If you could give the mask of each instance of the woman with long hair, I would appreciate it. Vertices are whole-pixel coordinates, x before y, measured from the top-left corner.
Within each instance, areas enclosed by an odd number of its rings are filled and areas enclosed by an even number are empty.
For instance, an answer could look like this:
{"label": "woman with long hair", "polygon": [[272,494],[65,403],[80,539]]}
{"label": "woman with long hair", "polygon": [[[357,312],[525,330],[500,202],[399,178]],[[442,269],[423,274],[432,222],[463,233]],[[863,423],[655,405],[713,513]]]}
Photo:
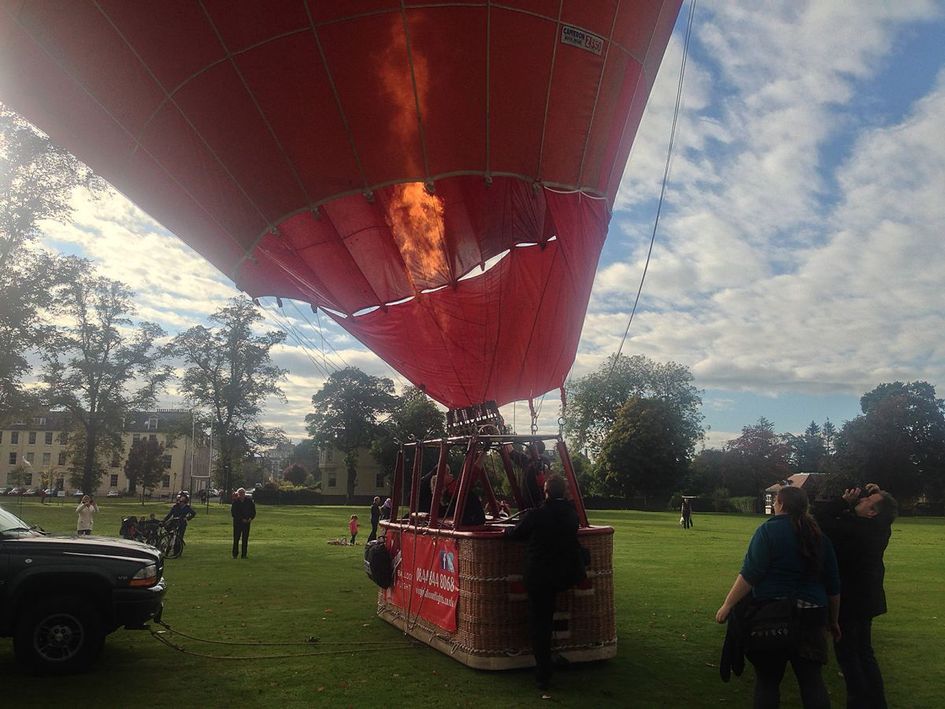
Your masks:
{"label": "woman with long hair", "polygon": [[780,701],[780,684],[788,661],[792,665],[805,709],[818,709],[831,706],[821,672],[827,660],[827,628],[838,639],[840,632],[838,622],[840,588],[836,557],[832,546],[810,514],[807,494],[800,488],[785,486],[779,490],[774,503],[774,516],[762,524],[752,536],[741,570],[716,615],[717,623],[724,623],[737,604],[750,593],[755,603],[780,599],[796,599],[799,622],[798,638],[791,649],[780,652],[746,653],[755,670],[754,708],[759,709],[777,708]]}

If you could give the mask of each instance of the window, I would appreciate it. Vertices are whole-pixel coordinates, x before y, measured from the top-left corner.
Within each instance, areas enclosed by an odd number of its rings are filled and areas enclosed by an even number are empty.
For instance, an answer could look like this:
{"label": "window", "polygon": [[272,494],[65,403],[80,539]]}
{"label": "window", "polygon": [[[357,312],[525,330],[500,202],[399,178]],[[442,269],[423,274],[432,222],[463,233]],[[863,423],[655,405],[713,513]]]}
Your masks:
{"label": "window", "polygon": [[66,452],[60,452],[58,455],[58,465],[65,465],[66,463]]}
{"label": "window", "polygon": [[110,477],[110,487],[114,487],[113,488],[118,486],[118,478],[119,478],[118,474],[111,474]]}
{"label": "window", "polygon": [[169,475],[165,475],[162,479],[162,487],[165,488],[169,488],[170,486],[170,477]]}
{"label": "window", "polygon": [[17,431],[12,431],[11,434],[11,444],[18,444],[19,442],[19,432]]}
{"label": "window", "polygon": [[170,469],[172,462],[172,455],[162,455],[162,462],[164,469]]}
{"label": "window", "polygon": [[32,473],[25,473],[23,476],[23,485],[27,486],[31,486],[32,484],[32,477],[33,479]]}
{"label": "window", "polygon": [[141,439],[141,435],[137,433],[136,432],[133,436],[132,443],[136,443]]}
{"label": "window", "polygon": [[119,467],[121,463],[121,452],[114,452],[110,463],[110,467]]}
{"label": "window", "polygon": [[156,434],[149,434],[149,437],[148,437],[150,441],[157,441],[157,437]]}
{"label": "window", "polygon": [[48,431],[44,433],[44,445],[52,445],[53,441],[53,431]]}
{"label": "window", "polygon": [[10,452],[9,454],[9,458],[8,460],[9,464],[14,465],[17,463],[17,453],[15,452]]}
{"label": "window", "polygon": [[375,488],[385,488],[385,480],[386,476],[383,471],[379,471],[376,473]]}
{"label": "window", "polygon": [[69,437],[67,432],[63,431],[59,433],[59,443],[62,445],[67,445]]}
{"label": "window", "polygon": [[32,445],[36,444],[37,436],[35,431],[32,431],[28,432],[28,444]]}
{"label": "window", "polygon": [[45,451],[42,455],[42,463],[43,467],[48,467],[51,462],[51,453]]}
{"label": "window", "polygon": [[33,424],[37,426],[45,426],[46,424],[47,419],[44,417],[34,417],[33,420]]}
{"label": "window", "polygon": [[64,488],[64,478],[62,477],[58,477],[57,479],[56,477],[55,485],[54,489],[59,490],[63,490]]}
{"label": "window", "polygon": [[31,451],[25,454],[25,461],[31,465],[34,463],[35,453]]}
{"label": "window", "polygon": [[157,430],[158,426],[158,417],[149,417],[145,423],[145,430]]}
{"label": "window", "polygon": [[337,487],[337,474],[334,470],[328,473],[328,479],[327,484],[329,488]]}
{"label": "window", "polygon": [[0,431],[0,444],[2,444],[3,433],[4,432]]}

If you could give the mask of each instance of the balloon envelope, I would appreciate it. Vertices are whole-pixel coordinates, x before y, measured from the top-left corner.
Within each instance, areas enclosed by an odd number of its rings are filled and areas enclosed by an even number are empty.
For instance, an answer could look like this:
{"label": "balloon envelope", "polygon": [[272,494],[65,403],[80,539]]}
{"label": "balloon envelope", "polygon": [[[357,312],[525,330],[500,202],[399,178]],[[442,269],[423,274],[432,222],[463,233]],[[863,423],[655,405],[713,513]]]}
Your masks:
{"label": "balloon envelope", "polygon": [[326,309],[338,323],[434,398],[451,407],[533,397],[562,385],[574,358],[614,195],[681,1],[520,0],[437,3],[394,0],[276,1],[48,2],[7,0],[0,5],[0,99],[64,145],[253,296],[288,296]]}

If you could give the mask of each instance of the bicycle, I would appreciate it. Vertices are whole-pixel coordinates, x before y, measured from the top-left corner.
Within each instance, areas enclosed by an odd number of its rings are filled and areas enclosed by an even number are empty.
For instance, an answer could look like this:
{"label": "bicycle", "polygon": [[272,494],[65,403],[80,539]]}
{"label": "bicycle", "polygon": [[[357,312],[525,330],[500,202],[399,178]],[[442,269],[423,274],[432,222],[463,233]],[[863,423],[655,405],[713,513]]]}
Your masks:
{"label": "bicycle", "polygon": [[166,558],[179,558],[183,552],[185,544],[183,533],[184,526],[180,520],[172,518],[160,524],[156,546],[163,553]]}

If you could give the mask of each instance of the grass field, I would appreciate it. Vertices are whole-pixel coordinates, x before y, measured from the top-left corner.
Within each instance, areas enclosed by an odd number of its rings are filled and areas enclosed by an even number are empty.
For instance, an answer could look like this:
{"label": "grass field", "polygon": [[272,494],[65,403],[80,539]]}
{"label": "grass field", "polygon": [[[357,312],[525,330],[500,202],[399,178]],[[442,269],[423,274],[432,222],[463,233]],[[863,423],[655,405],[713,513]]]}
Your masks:
{"label": "grass field", "polygon": [[[197,707],[273,707],[478,706],[685,707],[751,706],[752,670],[724,685],[717,668],[724,628],[712,619],[738,569],[750,534],[762,519],[756,516],[695,514],[693,530],[682,531],[673,513],[591,511],[592,523],[613,525],[616,529],[614,562],[619,646],[617,659],[573,668],[555,676],[551,702],[539,699],[529,670],[492,673],[470,670],[433,649],[412,642],[375,616],[375,587],[362,571],[362,547],[330,546],[327,540],[344,536],[351,507],[259,507],[247,560],[231,560],[229,508],[212,504],[208,513],[203,505],[187,531],[188,546],[182,558],[168,561],[164,572],[169,586],[164,620],[175,629],[205,639],[301,643],[281,646],[246,647],[179,641],[188,651],[242,659],[210,659],[175,652],[143,631],[118,631],[109,637],[99,663],[87,674],[49,680],[26,675],[14,661],[11,640],[0,640],[0,684],[4,706]],[[932,708],[945,707],[945,572],[942,519],[898,520],[886,558],[890,613],[874,621],[874,634],[891,707]],[[74,530],[74,505],[4,499],[1,504],[8,510],[53,532]],[[121,516],[152,511],[162,516],[168,505],[141,505],[129,500],[104,500],[94,523],[97,534],[117,536]],[[834,706],[844,706],[845,696],[835,661],[824,670]],[[783,707],[799,706],[793,678],[789,670],[782,687]],[[297,658],[265,659],[258,656],[308,653]]]}

